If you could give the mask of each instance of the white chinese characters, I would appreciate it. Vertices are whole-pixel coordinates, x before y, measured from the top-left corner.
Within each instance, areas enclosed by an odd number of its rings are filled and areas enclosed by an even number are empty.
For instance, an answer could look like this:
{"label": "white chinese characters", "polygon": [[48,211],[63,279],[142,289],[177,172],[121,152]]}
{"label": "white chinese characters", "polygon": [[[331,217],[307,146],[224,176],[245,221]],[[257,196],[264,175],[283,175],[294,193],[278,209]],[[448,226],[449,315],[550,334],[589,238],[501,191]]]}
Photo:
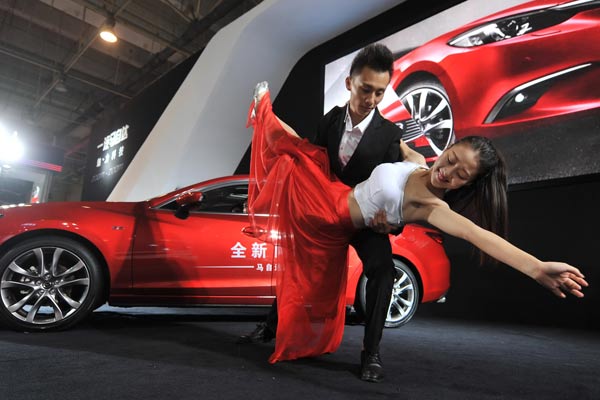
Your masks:
{"label": "white chinese characters", "polygon": [[246,248],[239,242],[238,242],[231,248],[232,252],[231,258],[245,258],[245,254]]}
{"label": "white chinese characters", "polygon": [[[267,258],[267,250],[268,248],[266,243],[255,242],[251,244],[251,248],[250,257],[259,260],[263,260]],[[231,255],[232,259],[246,259],[246,251],[248,250],[241,242],[237,242],[234,246],[230,248],[232,252]],[[256,271],[263,272],[273,272],[273,265],[270,263],[265,263],[256,263],[254,268]]]}
{"label": "white chinese characters", "polygon": [[265,258],[266,256],[267,244],[265,243],[256,243],[256,242],[252,244],[252,258]]}
{"label": "white chinese characters", "polygon": [[[106,168],[110,162],[125,155],[125,146],[123,142],[127,141],[129,125],[127,124],[122,127],[112,132],[108,135],[104,137],[103,142],[96,147],[101,150],[102,154],[97,158],[96,167],[99,168],[104,164]],[[113,148],[117,146],[119,148]]]}
{"label": "white chinese characters", "polygon": [[114,131],[110,134],[105,137],[104,140],[102,151],[105,151],[115,146],[124,141],[128,138],[128,131],[129,125],[126,125]]}

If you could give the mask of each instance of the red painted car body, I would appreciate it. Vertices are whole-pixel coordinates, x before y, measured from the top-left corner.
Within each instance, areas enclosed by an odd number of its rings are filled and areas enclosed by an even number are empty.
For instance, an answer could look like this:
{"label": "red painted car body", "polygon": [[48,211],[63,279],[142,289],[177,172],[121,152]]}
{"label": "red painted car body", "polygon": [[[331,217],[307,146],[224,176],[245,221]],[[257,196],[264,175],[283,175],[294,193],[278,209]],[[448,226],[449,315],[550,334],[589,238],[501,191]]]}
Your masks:
{"label": "red painted car body", "polygon": [[[0,269],[2,300],[0,317],[15,328],[32,330],[59,328],[70,326],[107,299],[109,304],[119,306],[244,305],[270,305],[274,298],[274,248],[251,235],[248,215],[242,211],[247,194],[247,176],[233,176],[206,181],[144,202],[85,202],[36,204],[0,209]],[[391,237],[395,258],[411,269],[417,279],[416,303],[434,301],[443,297],[449,287],[449,262],[442,247],[440,235],[434,230],[409,224],[401,235]],[[352,306],[361,278],[361,264],[352,248],[350,252],[347,304]],[[181,194],[198,191],[203,195],[200,209],[190,212],[186,219],[175,218]],[[36,318],[35,301],[46,307],[48,316]],[[38,265],[45,265],[44,270],[56,276],[45,281]],[[79,310],[92,294],[96,297],[86,311]],[[68,277],[68,271],[78,269],[72,265],[79,266],[77,279]],[[61,254],[72,254],[71,261],[60,261]],[[68,289],[75,281],[79,282],[78,290]],[[29,305],[17,304],[28,296]],[[87,263],[89,271],[80,268]]]}
{"label": "red painted car body", "polygon": [[[445,143],[467,135],[480,135],[494,137],[525,131],[529,127],[553,122],[562,117],[573,117],[578,113],[600,109],[600,1],[559,1],[539,0],[526,3],[480,19],[438,37],[400,57],[395,63],[391,84],[414,120],[405,120],[399,101],[382,111],[388,118],[414,130],[404,138],[418,147],[431,146],[434,151],[424,154],[432,160],[441,152]],[[438,95],[442,102],[446,101],[450,104],[445,112],[435,99]],[[422,99],[425,92],[430,96],[430,100]],[[438,116],[432,114],[439,105]],[[428,100],[429,111],[424,106]]]}

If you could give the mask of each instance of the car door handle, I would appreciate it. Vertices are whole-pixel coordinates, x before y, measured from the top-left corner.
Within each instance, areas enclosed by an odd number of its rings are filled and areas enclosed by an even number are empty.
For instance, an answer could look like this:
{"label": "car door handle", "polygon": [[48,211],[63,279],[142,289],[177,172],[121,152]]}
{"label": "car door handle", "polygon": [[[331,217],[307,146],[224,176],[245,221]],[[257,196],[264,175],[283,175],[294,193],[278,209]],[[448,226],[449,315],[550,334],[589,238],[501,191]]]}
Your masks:
{"label": "car door handle", "polygon": [[251,226],[247,226],[243,228],[242,229],[242,233],[243,233],[248,236],[255,237],[259,237],[267,233],[267,230],[261,227],[257,226],[256,228]]}

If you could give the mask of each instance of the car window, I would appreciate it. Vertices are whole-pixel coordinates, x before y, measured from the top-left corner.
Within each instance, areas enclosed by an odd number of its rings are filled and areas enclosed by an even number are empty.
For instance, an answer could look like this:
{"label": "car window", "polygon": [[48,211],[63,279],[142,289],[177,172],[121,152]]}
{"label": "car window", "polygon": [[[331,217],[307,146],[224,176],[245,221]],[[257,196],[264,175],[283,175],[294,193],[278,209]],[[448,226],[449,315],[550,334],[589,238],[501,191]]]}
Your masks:
{"label": "car window", "polygon": [[[203,199],[200,206],[192,210],[192,212],[208,212],[231,213],[247,213],[246,208],[248,193],[248,184],[233,184],[228,186],[223,186],[211,189],[202,190],[203,195]],[[175,211],[178,207],[174,199],[160,207],[160,209],[167,210],[171,210]]]}

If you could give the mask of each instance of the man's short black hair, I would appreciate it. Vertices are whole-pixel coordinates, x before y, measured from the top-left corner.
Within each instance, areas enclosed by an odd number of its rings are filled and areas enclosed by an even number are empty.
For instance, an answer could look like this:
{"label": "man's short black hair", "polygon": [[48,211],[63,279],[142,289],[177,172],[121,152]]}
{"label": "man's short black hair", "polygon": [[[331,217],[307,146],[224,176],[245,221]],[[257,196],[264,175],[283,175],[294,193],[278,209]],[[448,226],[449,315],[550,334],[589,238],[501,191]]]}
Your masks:
{"label": "man's short black hair", "polygon": [[393,69],[393,63],[394,61],[392,53],[384,44],[374,43],[362,48],[352,61],[350,72],[350,76],[360,74],[364,67],[368,67],[377,72],[388,72],[392,77]]}

